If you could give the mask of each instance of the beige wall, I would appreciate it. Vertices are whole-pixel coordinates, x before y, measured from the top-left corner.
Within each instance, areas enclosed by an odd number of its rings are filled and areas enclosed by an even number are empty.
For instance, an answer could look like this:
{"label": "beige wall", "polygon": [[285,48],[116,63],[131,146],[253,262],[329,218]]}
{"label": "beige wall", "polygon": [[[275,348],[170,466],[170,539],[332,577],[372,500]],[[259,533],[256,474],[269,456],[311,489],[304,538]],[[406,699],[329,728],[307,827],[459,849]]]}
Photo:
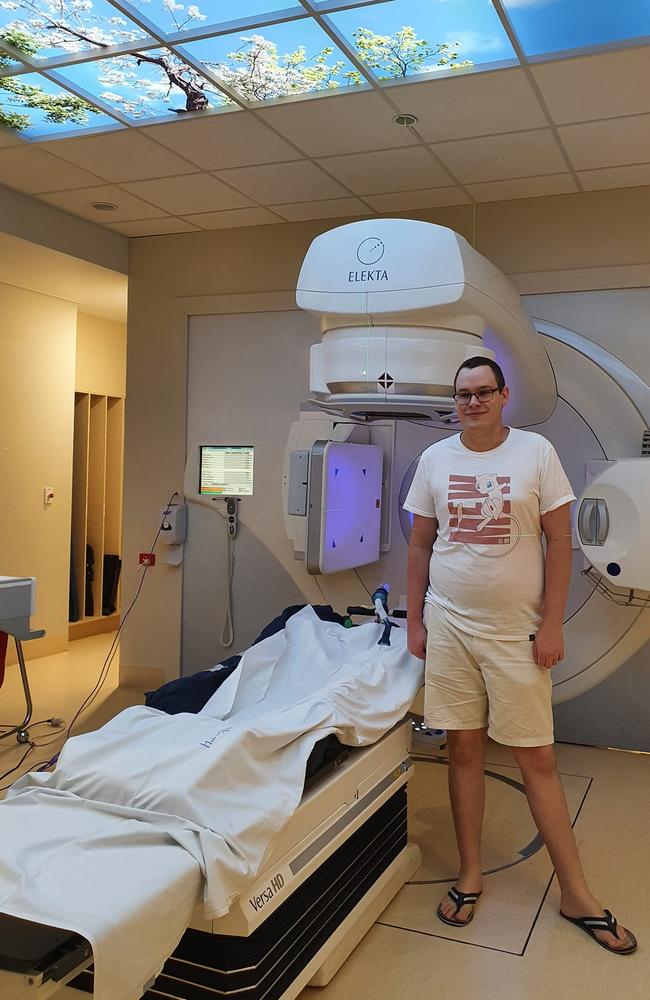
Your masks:
{"label": "beige wall", "polygon": [[119,272],[126,273],[128,264],[128,241],[123,236],[53,207],[46,203],[0,185],[0,230],[22,239]]}
{"label": "beige wall", "polygon": [[[0,283],[0,574],[37,577],[36,612],[32,620],[33,627],[46,628],[47,637],[24,644],[26,656],[44,655],[66,649],[68,641],[68,579],[69,575],[74,382],[75,375],[76,306],[71,303]],[[57,499],[49,506],[43,505],[44,486],[53,487]]]}
{"label": "beige wall", "polygon": [[117,397],[125,396],[126,376],[126,325],[79,312],[77,322],[76,374],[75,387],[77,391]]}
{"label": "beige wall", "polygon": [[[160,508],[174,490],[182,491],[186,441],[187,315],[291,308],[298,271],[306,249],[315,235],[347,220],[334,220],[131,240],[129,274],[129,332],[127,382],[123,595],[133,594],[137,581],[137,552],[145,551],[156,530]],[[650,285],[650,188],[630,189],[514,201],[404,214],[453,228],[475,244],[476,248],[514,279],[521,291],[536,292]],[[169,678],[178,674],[180,651],[182,569],[158,565],[149,574],[137,608],[125,631],[121,654],[124,666],[162,667]],[[251,364],[263,364],[263,359],[251,359]]]}

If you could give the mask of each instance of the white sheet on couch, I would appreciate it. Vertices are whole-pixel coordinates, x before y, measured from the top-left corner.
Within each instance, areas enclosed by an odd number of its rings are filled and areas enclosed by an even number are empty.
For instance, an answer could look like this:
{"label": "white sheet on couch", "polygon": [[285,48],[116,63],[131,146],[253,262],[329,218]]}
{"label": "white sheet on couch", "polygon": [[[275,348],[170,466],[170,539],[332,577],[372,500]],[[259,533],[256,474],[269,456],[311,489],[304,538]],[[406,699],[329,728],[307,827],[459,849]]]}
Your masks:
{"label": "white sheet on couch", "polygon": [[255,874],[268,848],[300,802],[307,759],[316,741],[333,732],[348,746],[373,744],[405,715],[422,682],[423,663],[406,652],[406,631],[393,629],[390,647],[377,645],[383,627],[371,624],[351,629],[320,621],[309,606],[290,619],[285,630],[249,649],[238,667],[199,713],[170,716],[146,707],[129,708],[96,732],[68,740],[53,774],[31,774],[18,781],[0,807],[0,910],[79,932],[92,943],[95,963],[95,997],[99,1000],[136,1000],[181,938],[202,885],[206,918],[222,916]]}

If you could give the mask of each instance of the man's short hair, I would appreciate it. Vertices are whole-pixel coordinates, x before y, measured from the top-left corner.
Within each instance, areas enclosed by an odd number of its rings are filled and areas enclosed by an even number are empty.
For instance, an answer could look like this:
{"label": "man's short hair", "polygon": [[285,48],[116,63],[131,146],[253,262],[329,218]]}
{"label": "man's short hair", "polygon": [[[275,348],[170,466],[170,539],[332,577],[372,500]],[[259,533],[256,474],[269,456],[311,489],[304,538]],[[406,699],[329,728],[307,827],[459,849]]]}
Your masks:
{"label": "man's short hair", "polygon": [[487,366],[493,371],[498,389],[501,391],[505,388],[505,379],[504,374],[500,366],[491,358],[479,356],[474,356],[462,362],[456,372],[454,379],[454,393],[456,390],[456,383],[459,373],[465,369],[472,369],[483,366]]}

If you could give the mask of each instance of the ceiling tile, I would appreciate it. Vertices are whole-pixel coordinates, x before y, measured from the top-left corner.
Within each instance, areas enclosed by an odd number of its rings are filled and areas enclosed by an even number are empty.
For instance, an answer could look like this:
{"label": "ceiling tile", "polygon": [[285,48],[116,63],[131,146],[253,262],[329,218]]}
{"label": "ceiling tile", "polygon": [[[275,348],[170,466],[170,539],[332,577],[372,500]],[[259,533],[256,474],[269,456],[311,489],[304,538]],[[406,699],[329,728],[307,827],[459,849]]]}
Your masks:
{"label": "ceiling tile", "polygon": [[35,144],[30,143],[21,146],[0,150],[0,183],[30,194],[84,187],[102,183],[102,178],[58,159]]}
{"label": "ceiling tile", "polygon": [[319,157],[418,144],[417,137],[407,128],[400,128],[393,123],[393,111],[390,106],[379,94],[372,92],[350,93],[335,97],[317,97],[307,100],[285,102],[271,107],[259,108],[258,115],[273,126],[310,156]]}
{"label": "ceiling tile", "polygon": [[311,200],[322,198],[333,198],[339,195],[345,196],[348,192],[336,181],[331,178],[316,165],[306,160],[301,160],[296,162],[245,167],[218,172],[217,176],[252,198],[264,204]]}
{"label": "ceiling tile", "polygon": [[585,190],[596,190],[650,185],[650,163],[639,164],[580,172],[578,176]]}
{"label": "ceiling tile", "polygon": [[141,134],[140,130],[126,129],[120,131],[88,137],[59,140],[48,143],[48,150],[65,160],[91,171],[108,181],[115,183],[182,174],[192,171],[194,165],[170,152]]}
{"label": "ceiling tile", "polygon": [[[116,186],[105,185],[96,187],[78,189],[73,191],[61,192],[40,195],[39,199],[71,213],[102,225],[123,221],[162,217],[166,213]],[[115,204],[117,208],[113,211],[103,211],[92,207],[95,202]]]}
{"label": "ceiling tile", "polygon": [[462,204],[467,204],[471,200],[461,189],[455,186],[448,186],[434,189],[414,191],[398,192],[367,196],[365,200],[378,212],[387,211],[394,212]]}
{"label": "ceiling tile", "polygon": [[467,183],[566,172],[567,166],[560,150],[550,130],[535,131],[514,133],[437,144],[432,147],[440,157],[449,167],[460,182]]}
{"label": "ceiling tile", "polygon": [[650,46],[601,54],[549,63],[534,64],[531,68],[555,123],[561,124],[650,112]]}
{"label": "ceiling tile", "polygon": [[179,233],[199,231],[197,227],[184,220],[171,217],[164,217],[159,219],[150,219],[116,223],[106,227],[129,237],[151,236],[158,235],[171,235]]}
{"label": "ceiling tile", "polygon": [[209,230],[282,223],[284,221],[272,212],[262,207],[242,209],[208,213],[204,213],[186,216],[188,220],[202,229]]}
{"label": "ceiling tile", "polygon": [[216,178],[206,173],[201,173],[177,177],[129,183],[124,184],[125,188],[134,195],[142,197],[175,215],[186,215],[199,212],[252,206],[251,201]]}
{"label": "ceiling tile", "polygon": [[542,110],[531,86],[521,68],[454,76],[432,80],[425,83],[394,86],[387,88],[387,92],[402,112],[415,114],[418,118],[417,129],[424,139],[430,142],[544,127],[547,123]]}
{"label": "ceiling tile", "polygon": [[18,133],[12,130],[4,128],[0,126],[0,148],[2,148],[19,145],[25,145],[25,142],[19,137]]}
{"label": "ceiling tile", "polygon": [[372,211],[359,200],[355,198],[343,198],[330,200],[273,206],[274,210],[290,222],[343,217],[361,215],[373,215]]}
{"label": "ceiling tile", "polygon": [[576,170],[650,162],[650,114],[559,127],[558,131]]}
{"label": "ceiling tile", "polygon": [[426,148],[418,146],[398,149],[325,158],[320,160],[320,164],[356,193],[362,195],[449,185],[450,179],[446,171],[438,165]]}
{"label": "ceiling tile", "polygon": [[572,175],[568,172],[562,174],[495,181],[468,185],[469,191],[478,202],[488,202],[578,192],[578,187]]}
{"label": "ceiling tile", "polygon": [[248,165],[278,162],[296,159],[298,155],[296,150],[252,115],[243,111],[231,111],[210,116],[143,128],[143,132],[163,145],[190,159],[199,166],[207,170],[216,170]]}

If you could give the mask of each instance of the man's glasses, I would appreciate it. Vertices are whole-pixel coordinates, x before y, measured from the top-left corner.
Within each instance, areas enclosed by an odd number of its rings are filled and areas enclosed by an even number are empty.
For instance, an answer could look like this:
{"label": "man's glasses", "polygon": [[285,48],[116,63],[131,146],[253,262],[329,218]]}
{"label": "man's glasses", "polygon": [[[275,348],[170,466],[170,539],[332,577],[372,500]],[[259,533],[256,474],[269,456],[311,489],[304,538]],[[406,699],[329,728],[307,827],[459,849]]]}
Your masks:
{"label": "man's glasses", "polygon": [[497,387],[493,388],[484,388],[474,392],[461,391],[453,394],[453,398],[459,406],[464,407],[470,404],[472,397],[476,397],[478,402],[483,403],[490,401],[493,397],[494,393],[502,391]]}

